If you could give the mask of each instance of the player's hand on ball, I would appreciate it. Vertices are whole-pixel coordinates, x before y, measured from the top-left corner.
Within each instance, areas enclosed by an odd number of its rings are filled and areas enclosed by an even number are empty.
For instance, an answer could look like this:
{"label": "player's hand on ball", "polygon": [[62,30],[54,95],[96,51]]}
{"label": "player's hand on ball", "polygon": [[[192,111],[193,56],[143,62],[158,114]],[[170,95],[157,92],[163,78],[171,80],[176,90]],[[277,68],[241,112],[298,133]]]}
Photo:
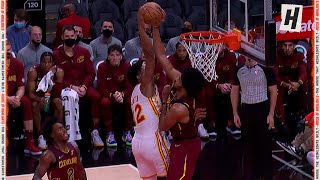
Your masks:
{"label": "player's hand on ball", "polygon": [[171,90],[171,86],[169,85],[165,85],[162,91],[162,101],[164,101],[165,102],[168,98]]}

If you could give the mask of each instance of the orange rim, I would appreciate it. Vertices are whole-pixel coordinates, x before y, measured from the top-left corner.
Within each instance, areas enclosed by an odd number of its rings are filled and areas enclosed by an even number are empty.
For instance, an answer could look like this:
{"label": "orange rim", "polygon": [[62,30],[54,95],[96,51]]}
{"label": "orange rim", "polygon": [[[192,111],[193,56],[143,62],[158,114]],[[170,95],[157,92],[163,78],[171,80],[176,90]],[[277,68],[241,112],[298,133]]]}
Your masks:
{"label": "orange rim", "polygon": [[[187,42],[205,42],[209,44],[222,43],[226,43],[229,48],[233,50],[236,50],[240,48],[241,35],[241,31],[234,29],[233,31],[227,34],[218,32],[203,31],[193,32],[184,33],[180,35],[180,39]],[[191,40],[190,35],[193,36],[198,37],[200,36],[204,38],[202,39],[192,39]],[[212,36],[218,39],[208,39]]]}

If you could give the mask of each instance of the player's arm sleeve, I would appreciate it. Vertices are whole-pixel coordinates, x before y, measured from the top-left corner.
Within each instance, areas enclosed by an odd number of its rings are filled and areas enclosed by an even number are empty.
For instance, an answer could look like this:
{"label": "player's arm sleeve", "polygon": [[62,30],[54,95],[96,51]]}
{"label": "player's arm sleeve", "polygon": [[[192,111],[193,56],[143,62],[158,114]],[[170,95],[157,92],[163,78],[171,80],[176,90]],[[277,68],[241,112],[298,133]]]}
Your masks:
{"label": "player's arm sleeve", "polygon": [[95,77],[95,71],[93,63],[91,60],[90,55],[88,50],[86,50],[84,56],[85,59],[84,60],[86,64],[85,74],[85,78],[83,84],[81,84],[86,86],[86,87],[90,86],[93,82]]}

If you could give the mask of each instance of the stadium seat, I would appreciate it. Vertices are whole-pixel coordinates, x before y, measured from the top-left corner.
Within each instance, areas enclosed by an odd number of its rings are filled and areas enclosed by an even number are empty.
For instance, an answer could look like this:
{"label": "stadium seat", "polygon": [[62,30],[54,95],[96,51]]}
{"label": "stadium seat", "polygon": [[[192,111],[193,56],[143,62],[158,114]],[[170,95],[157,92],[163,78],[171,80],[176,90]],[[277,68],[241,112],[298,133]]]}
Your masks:
{"label": "stadium seat", "polygon": [[133,38],[138,36],[137,18],[135,17],[133,17],[129,19],[128,20],[125,24],[125,26],[127,33],[127,39],[129,40]]}
{"label": "stadium seat", "polygon": [[174,14],[170,13],[168,13],[163,24],[160,27],[160,31],[161,39],[165,42],[166,42],[171,38],[180,35],[181,33],[183,23],[181,18],[178,16]]}
{"label": "stadium seat", "polygon": [[138,10],[140,6],[142,6],[145,2],[145,0],[125,0],[122,5],[121,8],[121,12],[122,10],[124,22],[126,22],[132,17],[136,17],[137,13]]}
{"label": "stadium seat", "polygon": [[175,0],[155,0],[154,2],[158,3],[165,11],[167,13],[173,13],[181,17],[182,17],[182,10],[181,6],[179,2]]}
{"label": "stadium seat", "polygon": [[95,0],[97,1],[93,2],[91,9],[92,19],[93,23],[91,24],[96,24],[97,21],[108,18],[114,20],[112,21],[117,21],[120,23],[122,22],[121,19],[120,11],[117,5],[113,2],[109,0]]}
{"label": "stadium seat", "polygon": [[190,15],[196,11],[201,11],[206,12],[206,1],[204,0],[181,0],[181,3],[184,9],[184,17],[186,17],[186,18],[190,16]]}
{"label": "stadium seat", "polygon": [[[124,44],[126,40],[125,32],[124,31],[123,27],[119,22],[115,21],[114,22],[114,31],[113,36],[117,38]],[[103,20],[103,17],[101,21],[100,19],[99,21],[95,23],[94,28],[94,33],[95,37],[97,37],[101,35],[101,24]]]}
{"label": "stadium seat", "polygon": [[207,19],[208,19],[205,13],[206,12],[201,11],[197,11],[193,13],[188,17],[188,19],[187,20],[191,22],[193,25],[194,32],[195,31],[208,31],[209,29],[208,23]]}

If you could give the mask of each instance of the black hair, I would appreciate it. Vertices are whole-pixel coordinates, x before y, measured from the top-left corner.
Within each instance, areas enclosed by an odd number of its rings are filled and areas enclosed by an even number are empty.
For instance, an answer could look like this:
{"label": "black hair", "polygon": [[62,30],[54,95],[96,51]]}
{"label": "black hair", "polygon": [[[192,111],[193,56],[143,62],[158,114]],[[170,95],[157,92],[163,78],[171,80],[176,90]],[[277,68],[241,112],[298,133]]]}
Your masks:
{"label": "black hair", "polygon": [[43,133],[43,135],[46,140],[48,145],[53,145],[53,138],[51,136],[53,129],[53,125],[60,122],[58,120],[56,117],[48,117],[44,124],[43,125],[43,129],[42,127]]}
{"label": "black hair", "polygon": [[100,26],[102,28],[104,22],[110,22],[114,28],[114,21],[111,19],[107,18],[107,19],[102,20]]}
{"label": "black hair", "polygon": [[108,54],[112,53],[114,51],[118,51],[122,56],[122,47],[116,44],[112,45],[108,48]]}
{"label": "black hair", "polygon": [[14,11],[14,15],[19,19],[25,20],[27,23],[29,21],[30,17],[27,11],[23,9],[15,9]]}
{"label": "black hair", "polygon": [[73,31],[75,33],[74,25],[67,25],[63,27],[62,32],[62,36],[66,30],[71,31]]}
{"label": "black hair", "polygon": [[142,65],[144,61],[143,60],[139,60],[130,67],[127,74],[128,79],[131,84],[134,85],[138,84],[138,80],[137,77],[141,70]]}
{"label": "black hair", "polygon": [[187,96],[191,98],[194,98],[198,96],[204,86],[205,82],[205,80],[202,74],[198,69],[192,68],[186,68],[183,72],[181,76],[182,85],[185,89],[187,92]]}
{"label": "black hair", "polygon": [[41,55],[40,59],[40,63],[42,63],[44,59],[45,56],[49,56],[50,57],[50,61],[53,62],[53,53],[49,52],[43,52]]}
{"label": "black hair", "polygon": [[181,42],[177,42],[175,48],[176,46],[176,50],[180,44],[181,45],[183,44]]}

